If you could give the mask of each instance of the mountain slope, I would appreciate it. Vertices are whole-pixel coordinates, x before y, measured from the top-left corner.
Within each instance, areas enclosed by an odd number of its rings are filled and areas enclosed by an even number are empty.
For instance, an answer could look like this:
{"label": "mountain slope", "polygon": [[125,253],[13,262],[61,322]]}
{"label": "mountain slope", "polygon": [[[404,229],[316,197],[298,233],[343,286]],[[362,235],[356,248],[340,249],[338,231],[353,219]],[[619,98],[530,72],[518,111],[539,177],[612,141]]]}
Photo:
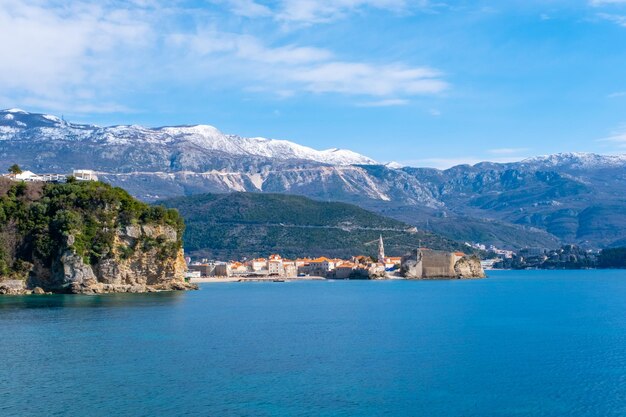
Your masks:
{"label": "mountain slope", "polygon": [[321,202],[298,196],[275,194],[245,193],[225,194],[206,194],[175,198],[159,202],[169,208],[176,208],[185,219],[186,229],[184,238],[186,251],[194,256],[218,259],[237,259],[243,257],[266,256],[271,253],[278,253],[290,257],[319,256],[342,257],[347,258],[354,255],[376,255],[378,238],[383,234],[387,255],[400,256],[421,244],[436,249],[458,250],[467,248],[460,244],[430,233],[418,231],[405,223],[378,215],[350,204],[331,202]]}
{"label": "mountain slope", "polygon": [[558,247],[563,243],[575,243],[594,248],[616,245],[626,239],[626,157],[576,153],[542,156],[515,163],[503,164],[485,162],[473,166],[463,165],[446,170],[378,165],[369,158],[344,150],[317,151],[291,142],[226,135],[207,125],[151,128],[136,126],[102,127],[69,123],[54,116],[35,114],[13,109],[0,112],[0,163],[7,167],[14,163],[36,172],[67,172],[79,168],[96,169],[103,180],[123,187],[137,197],[147,201],[208,192],[255,192],[297,194],[320,200],[352,203],[428,230],[436,231],[456,240],[475,241],[511,248],[530,246]]}

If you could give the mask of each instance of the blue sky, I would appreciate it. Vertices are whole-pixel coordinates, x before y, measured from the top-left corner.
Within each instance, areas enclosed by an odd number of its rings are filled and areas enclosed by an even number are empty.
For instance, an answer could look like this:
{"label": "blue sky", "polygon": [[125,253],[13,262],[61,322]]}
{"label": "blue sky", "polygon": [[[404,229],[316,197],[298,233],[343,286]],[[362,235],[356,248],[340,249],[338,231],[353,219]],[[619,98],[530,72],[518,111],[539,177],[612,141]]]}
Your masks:
{"label": "blue sky", "polygon": [[444,167],[483,160],[510,161],[534,155],[561,152],[626,153],[626,0],[463,1],[393,0],[292,0],[112,1],[0,0],[0,36],[3,40],[0,64],[0,106],[65,115],[68,120],[104,124],[143,124],[149,126],[208,123],[228,133],[286,139],[320,149],[332,147],[348,148],[385,162],[394,160],[408,165]]}

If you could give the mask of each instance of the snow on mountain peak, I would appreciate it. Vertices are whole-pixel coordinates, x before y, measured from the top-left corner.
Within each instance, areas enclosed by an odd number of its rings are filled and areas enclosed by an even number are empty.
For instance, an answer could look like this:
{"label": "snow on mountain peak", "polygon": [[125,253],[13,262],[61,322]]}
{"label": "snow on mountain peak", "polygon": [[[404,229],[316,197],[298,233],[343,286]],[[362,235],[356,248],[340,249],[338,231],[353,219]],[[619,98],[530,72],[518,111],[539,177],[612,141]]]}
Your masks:
{"label": "snow on mountain peak", "polygon": [[400,169],[404,167],[404,165],[394,161],[393,161],[386,163],[385,166],[390,169]]}
{"label": "snow on mountain peak", "polygon": [[9,109],[1,110],[0,112],[12,113],[16,113],[29,114],[29,113],[21,109],[17,108],[11,108]]}
{"label": "snow on mountain peak", "polygon": [[227,153],[235,155],[244,155],[257,156],[283,160],[294,159],[310,160],[318,162],[339,165],[364,164],[375,164],[374,160],[354,152],[335,148],[321,151],[286,140],[264,138],[266,137],[245,137],[224,134],[215,127],[208,125],[195,125],[191,126],[164,127],[157,129],[162,132],[190,142],[203,148]]}
{"label": "snow on mountain peak", "polygon": [[593,168],[612,167],[626,165],[626,154],[614,155],[604,155],[592,153],[574,152],[560,153],[548,155],[543,155],[525,159],[520,164],[540,164],[552,167],[568,165],[574,168]]}
{"label": "snow on mountain peak", "polygon": [[94,125],[76,125],[51,115],[29,113],[19,109],[4,110],[5,117],[0,119],[0,127],[6,130],[0,139],[9,140],[17,134],[17,129],[28,135],[28,128],[38,128],[48,139],[81,141],[86,140],[103,141],[110,146],[146,143],[165,146],[175,143],[192,145],[187,148],[191,153],[198,151],[212,151],[235,156],[252,156],[283,160],[305,160],[334,165],[344,165],[377,164],[372,159],[352,151],[334,148],[321,151],[286,140],[272,139],[261,137],[252,137],[248,138],[235,135],[224,134],[214,126],[202,125],[167,126],[152,128],[134,125],[119,125],[100,128]]}

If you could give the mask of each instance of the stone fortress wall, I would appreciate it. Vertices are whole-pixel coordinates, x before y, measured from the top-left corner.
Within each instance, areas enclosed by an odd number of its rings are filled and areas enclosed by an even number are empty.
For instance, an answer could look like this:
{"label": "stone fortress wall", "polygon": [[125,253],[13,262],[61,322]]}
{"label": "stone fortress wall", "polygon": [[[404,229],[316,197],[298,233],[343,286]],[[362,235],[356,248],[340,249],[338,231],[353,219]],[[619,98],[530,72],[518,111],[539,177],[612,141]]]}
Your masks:
{"label": "stone fortress wall", "polygon": [[452,252],[418,249],[416,249],[402,257],[400,273],[403,277],[410,279],[424,279],[482,278],[486,276],[478,258],[474,256],[461,256]]}

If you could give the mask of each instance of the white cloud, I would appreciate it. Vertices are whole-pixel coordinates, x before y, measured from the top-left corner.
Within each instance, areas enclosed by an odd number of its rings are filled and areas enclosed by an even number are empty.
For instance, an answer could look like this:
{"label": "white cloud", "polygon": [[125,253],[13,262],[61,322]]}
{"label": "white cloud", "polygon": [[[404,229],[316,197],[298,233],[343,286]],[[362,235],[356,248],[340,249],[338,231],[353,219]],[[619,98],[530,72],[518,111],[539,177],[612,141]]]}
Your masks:
{"label": "white cloud", "polygon": [[228,0],[227,2],[232,12],[240,16],[255,18],[256,17],[265,17],[270,16],[273,14],[270,8],[264,5],[257,3],[253,0]]}
{"label": "white cloud", "polygon": [[602,19],[609,21],[616,24],[620,26],[626,27],[626,16],[622,15],[611,14],[603,13],[598,13],[597,16]]}
{"label": "white cloud", "polygon": [[294,72],[292,76],[295,81],[302,82],[307,90],[317,93],[325,93],[329,92],[368,95],[375,96],[433,94],[444,91],[448,86],[446,82],[440,79],[440,72],[427,68],[417,68],[407,67],[399,64],[389,65],[378,65],[366,63],[352,62],[330,61],[322,64],[308,67]]}
{"label": "white cloud", "polygon": [[194,33],[172,34],[167,40],[180,54],[172,59],[193,78],[202,77],[220,70],[231,77],[238,77],[245,83],[247,91],[270,91],[284,98],[299,92],[319,94],[329,93],[379,98],[369,105],[405,105],[408,97],[419,95],[430,95],[440,93],[450,87],[440,72],[431,68],[410,66],[400,62],[383,64],[353,61],[342,61],[331,51],[327,49],[294,45],[275,46],[266,44],[253,36],[222,32],[209,28],[203,28]]}
{"label": "white cloud", "polygon": [[[63,108],[63,103],[74,103],[77,107],[85,104],[85,98],[97,96],[102,85],[108,90],[128,69],[133,68],[132,57],[137,57],[137,52],[149,43],[152,35],[150,27],[146,22],[139,20],[128,11],[106,9],[94,3],[70,3],[59,8],[49,8],[36,1],[22,1],[0,0],[0,36],[3,40],[2,55],[0,62],[0,82],[4,95],[19,96],[23,102],[55,102]],[[133,51],[132,55],[124,55],[129,51]]]}
{"label": "white cloud", "polygon": [[619,92],[615,92],[608,94],[607,98],[617,98],[626,96],[626,91],[617,91]]}
{"label": "white cloud", "polygon": [[267,64],[286,64],[291,65],[322,61],[330,59],[333,55],[330,51],[324,49],[311,47],[303,47],[295,45],[288,45],[277,47],[269,47],[265,45],[258,39],[249,35],[244,35],[233,33],[222,32],[212,29],[203,29],[195,33],[187,34],[173,34],[168,37],[168,41],[177,48],[190,53],[193,57],[202,59],[217,54],[226,54],[238,59]]}
{"label": "white cloud", "polygon": [[[290,23],[310,24],[327,22],[342,18],[348,14],[358,12],[367,8],[392,11],[398,13],[405,12],[414,8],[424,8],[430,6],[430,2],[426,0],[307,0],[281,0],[272,3],[273,8],[259,1],[249,0],[225,0],[232,12],[241,16],[250,17],[266,17],[271,16],[274,20]],[[224,0],[217,0],[223,2]]]}
{"label": "white cloud", "polygon": [[[62,3],[33,0],[0,0],[0,38],[4,39],[0,64],[0,89],[8,107],[31,106],[60,112],[131,111],[123,100],[134,92],[141,93],[163,85],[173,88],[179,85],[208,86],[266,93],[285,98],[304,93],[354,95],[360,102],[378,106],[403,105],[413,96],[436,94],[448,89],[448,84],[439,70],[400,62],[382,63],[342,59],[329,49],[293,43],[270,41],[249,34],[223,30],[220,16],[207,13],[198,18],[198,10],[178,8],[155,0],[135,0],[121,4],[114,1],[98,2],[87,0]],[[309,10],[316,16],[323,16],[326,9],[351,10],[367,7],[392,9],[405,6],[404,0],[339,0],[335,2],[283,0],[281,13]],[[262,16],[269,13],[268,6],[249,0],[227,1],[252,16]],[[264,36],[272,38],[272,30]]]}
{"label": "white cloud", "polygon": [[360,103],[356,104],[360,107],[384,107],[401,106],[409,104],[409,100],[403,99],[395,99],[385,99],[379,100]]}
{"label": "white cloud", "polygon": [[620,148],[626,148],[626,127],[613,131],[609,137],[602,138],[597,141],[601,142],[610,143]]}

